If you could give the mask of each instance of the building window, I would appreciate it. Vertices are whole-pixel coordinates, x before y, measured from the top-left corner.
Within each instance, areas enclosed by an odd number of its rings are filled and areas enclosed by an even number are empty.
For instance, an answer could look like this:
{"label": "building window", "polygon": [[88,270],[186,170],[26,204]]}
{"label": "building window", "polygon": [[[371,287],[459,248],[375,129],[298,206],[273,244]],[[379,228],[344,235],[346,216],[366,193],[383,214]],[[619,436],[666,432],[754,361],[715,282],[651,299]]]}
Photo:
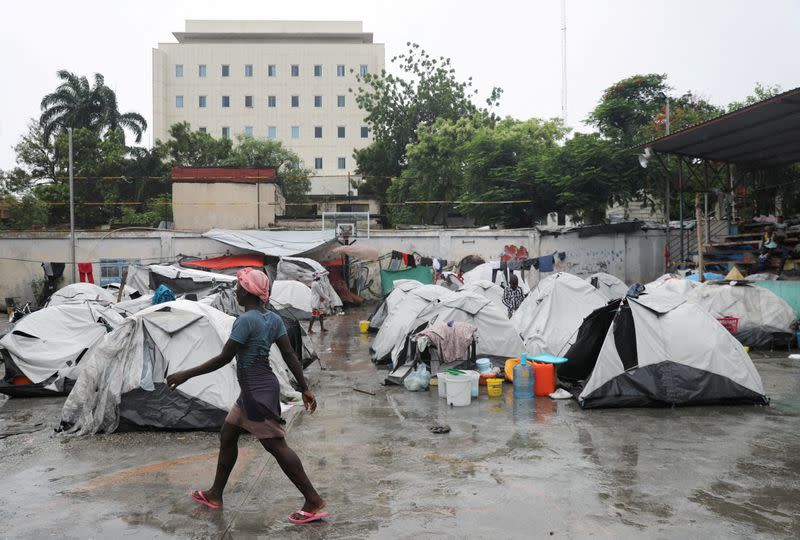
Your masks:
{"label": "building window", "polygon": [[222,107],[225,108],[229,108],[230,106],[230,96],[222,96],[222,101],[221,99]]}
{"label": "building window", "polygon": [[345,65],[337,65],[337,76],[340,77],[344,77],[345,75]]}
{"label": "building window", "polygon": [[322,65],[314,65],[314,76],[317,77],[322,77]]}
{"label": "building window", "polygon": [[207,128],[205,127],[199,127],[198,130],[201,133],[207,133]]}
{"label": "building window", "polygon": [[317,170],[321,170],[323,167],[323,161],[321,157],[315,157],[314,160],[314,168]]}
{"label": "building window", "polygon": [[299,107],[299,96],[295,95],[294,95],[292,96],[291,97],[291,107],[295,108]]}
{"label": "building window", "polygon": [[201,95],[198,99],[198,104],[199,108],[206,108],[207,106],[207,96]]}
{"label": "building window", "polygon": [[314,98],[314,107],[319,108],[323,107],[322,106],[322,96],[320,95],[315,95]]}
{"label": "building window", "polygon": [[251,126],[246,126],[244,129],[244,135],[247,137],[253,137],[253,127]]}
{"label": "building window", "polygon": [[222,77],[228,77],[230,73],[230,66],[228,65],[222,65],[221,68],[221,73]]}
{"label": "building window", "polygon": [[276,65],[272,64],[270,64],[267,69],[267,73],[269,77],[275,77],[276,75]]}
{"label": "building window", "polygon": [[183,77],[184,75],[183,65],[182,64],[179,64],[175,65],[175,76],[178,77]]}
{"label": "building window", "polygon": [[228,127],[222,127],[222,137],[225,138],[230,138],[230,128]]}
{"label": "building window", "polygon": [[360,132],[361,138],[368,138],[369,136],[369,129],[367,126],[363,126],[360,128]]}
{"label": "building window", "polygon": [[320,126],[315,126],[314,129],[314,134],[315,138],[322,138],[322,127]]}
{"label": "building window", "polygon": [[339,157],[337,160],[337,166],[339,170],[344,170],[346,167],[346,158],[344,157]]}
{"label": "building window", "polygon": [[345,96],[343,95],[338,95],[337,98],[337,107],[341,108],[345,107]]}
{"label": "building window", "polygon": [[300,137],[300,127],[298,126],[291,126],[291,138],[294,139],[299,139]]}
{"label": "building window", "polygon": [[275,108],[276,106],[276,96],[272,95],[273,96],[268,96],[267,102],[267,106],[270,108]]}
{"label": "building window", "polygon": [[364,76],[368,74],[368,65],[364,64],[361,64],[360,67],[359,72],[361,76]]}
{"label": "building window", "polygon": [[198,76],[202,78],[206,77],[207,73],[207,66],[204,64],[200,64],[198,67]]}
{"label": "building window", "polygon": [[337,129],[337,137],[340,138],[345,138],[345,126],[338,126]]}
{"label": "building window", "polygon": [[267,137],[270,139],[276,139],[277,137],[277,127],[273,126],[269,126],[267,132]]}
{"label": "building window", "polygon": [[290,70],[292,78],[293,77],[298,77],[300,69],[299,70],[299,65],[295,64],[292,64]]}
{"label": "building window", "polygon": [[249,95],[247,96],[245,96],[245,107],[248,108],[252,108],[253,106],[253,96]]}
{"label": "building window", "polygon": [[253,75],[253,65],[245,65],[244,68],[244,73],[245,77],[252,77]]}
{"label": "building window", "polygon": [[183,108],[184,104],[184,97],[181,95],[177,95],[175,100],[175,104],[176,108]]}

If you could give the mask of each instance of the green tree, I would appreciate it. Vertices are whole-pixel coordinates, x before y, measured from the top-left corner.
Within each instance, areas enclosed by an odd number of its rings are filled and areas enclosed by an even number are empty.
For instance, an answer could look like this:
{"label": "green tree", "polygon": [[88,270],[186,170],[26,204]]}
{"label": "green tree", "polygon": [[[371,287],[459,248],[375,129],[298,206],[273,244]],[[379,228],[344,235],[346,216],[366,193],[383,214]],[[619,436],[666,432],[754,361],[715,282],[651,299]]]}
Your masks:
{"label": "green tree", "polygon": [[730,103],[727,108],[728,112],[730,112],[756,103],[775,96],[783,92],[781,85],[765,85],[759,82],[755,86],[752,94],[748,95],[743,101],[735,101]]}
{"label": "green tree", "polygon": [[147,125],[146,121],[140,114],[133,112],[119,113],[115,92],[105,84],[104,77],[96,72],[94,82],[91,86],[88,79],[65,70],[58,70],[57,75],[62,82],[54,92],[46,95],[41,102],[42,113],[40,119],[44,137],[48,139],[69,128],[89,128],[101,134],[107,131],[113,131],[121,128],[129,130],[135,135],[136,142],[140,142]]}
{"label": "green tree", "polygon": [[232,141],[227,138],[216,139],[210,134],[192,130],[189,122],[180,122],[172,125],[169,130],[170,137],[166,142],[156,141],[155,146],[170,166],[191,167],[213,166],[218,165],[230,157],[233,147]]}
{"label": "green tree", "polygon": [[46,225],[48,220],[48,214],[46,205],[41,202],[35,195],[28,193],[23,196],[15,202],[11,202],[8,208],[8,227],[12,229],[23,230],[29,230],[35,227]]}
{"label": "green tree", "polygon": [[642,187],[646,185],[646,174],[628,148],[617,142],[605,139],[597,133],[587,134],[577,133],[555,152],[551,154],[545,166],[545,174],[558,190],[556,205],[558,210],[586,223],[601,223],[605,218],[606,208],[615,203],[623,204],[641,195]]}
{"label": "green tree", "polygon": [[459,208],[461,212],[474,218],[479,225],[496,224],[512,227],[528,227],[538,223],[549,211],[558,210],[557,190],[553,182],[546,174],[546,164],[568,132],[560,119],[546,120],[534,119],[520,121],[508,118],[500,122],[496,127],[486,126],[481,129],[465,149],[466,178]]}
{"label": "green tree", "polygon": [[481,125],[487,122],[486,118],[477,116],[452,120],[439,118],[430,126],[419,124],[416,136],[417,142],[408,146],[407,151],[408,162],[400,177],[392,181],[387,191],[392,222],[436,224],[447,224],[447,216],[453,205],[440,203],[434,204],[408,204],[414,201],[449,201],[457,199],[462,192],[465,152],[467,145]]}
{"label": "green tree", "polygon": [[310,179],[311,171],[300,167],[300,158],[296,153],[284,147],[280,141],[268,139],[260,139],[239,135],[238,143],[232,150],[230,156],[222,161],[219,165],[235,167],[273,167],[276,171],[276,176],[288,204],[301,204],[307,201],[307,195],[310,188]]}
{"label": "green tree", "polygon": [[[375,141],[368,148],[354,151],[359,173],[368,178],[359,194],[383,199],[391,178],[401,174],[408,160],[406,147],[417,142],[417,130],[420,125],[432,126],[438,118],[453,120],[473,115],[481,111],[472,101],[478,92],[472,88],[472,80],[462,81],[458,80],[449,58],[431,56],[418,45],[409,42],[407,52],[391,59],[404,75],[398,76],[387,73],[358,75],[359,86],[354,90],[357,105],[367,113],[365,120],[372,132]],[[497,106],[502,89],[494,88],[486,101],[488,107]]]}

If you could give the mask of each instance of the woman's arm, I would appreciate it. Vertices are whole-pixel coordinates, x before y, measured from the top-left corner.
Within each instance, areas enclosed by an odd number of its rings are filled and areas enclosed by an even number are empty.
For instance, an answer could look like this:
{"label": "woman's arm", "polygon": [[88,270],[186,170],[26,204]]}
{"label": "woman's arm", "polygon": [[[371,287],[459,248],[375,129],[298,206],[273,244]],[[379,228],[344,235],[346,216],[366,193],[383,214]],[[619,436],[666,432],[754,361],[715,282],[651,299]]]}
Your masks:
{"label": "woman's arm", "polygon": [[167,377],[167,381],[168,387],[172,390],[189,379],[201,375],[212,372],[231,362],[238,351],[239,343],[233,340],[229,339],[225,344],[220,354],[193,368],[173,373]]}
{"label": "woman's arm", "polygon": [[283,358],[288,367],[299,384],[306,409],[312,412],[316,409],[316,400],[314,395],[309,388],[304,376],[301,362],[299,361],[292,348],[287,335],[285,334],[276,341]]}

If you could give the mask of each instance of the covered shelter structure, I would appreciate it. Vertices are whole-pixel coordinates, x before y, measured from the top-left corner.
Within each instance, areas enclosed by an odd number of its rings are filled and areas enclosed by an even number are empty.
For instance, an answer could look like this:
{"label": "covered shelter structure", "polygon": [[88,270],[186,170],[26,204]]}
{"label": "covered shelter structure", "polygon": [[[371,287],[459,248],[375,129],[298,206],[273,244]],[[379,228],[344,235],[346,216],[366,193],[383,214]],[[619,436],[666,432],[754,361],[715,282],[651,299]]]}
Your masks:
{"label": "covered shelter structure", "polygon": [[[685,190],[685,174],[693,174],[699,164],[703,169],[702,190],[694,190],[697,223],[705,223],[705,244],[710,243],[708,217],[709,172],[720,173],[724,167],[729,184],[730,196],[728,208],[729,218],[736,219],[735,192],[743,174],[765,171],[800,162],[800,88],[796,88],[753,104],[671,133],[667,114],[667,135],[636,146],[645,153],[639,160],[644,167],[654,158],[671,174],[664,160],[670,156],[678,160],[677,180],[680,193],[680,227],[681,235],[680,260],[684,260],[684,236],[683,194]],[[699,266],[703,266],[703,250],[698,248]],[[700,193],[704,195],[704,220],[701,212]],[[665,254],[667,271],[670,271],[670,254]],[[697,229],[698,246],[702,243],[702,233]],[[670,183],[669,179],[666,188],[669,201]],[[669,221],[669,203],[667,201],[666,216]],[[669,227],[667,227],[667,245],[669,246]]]}

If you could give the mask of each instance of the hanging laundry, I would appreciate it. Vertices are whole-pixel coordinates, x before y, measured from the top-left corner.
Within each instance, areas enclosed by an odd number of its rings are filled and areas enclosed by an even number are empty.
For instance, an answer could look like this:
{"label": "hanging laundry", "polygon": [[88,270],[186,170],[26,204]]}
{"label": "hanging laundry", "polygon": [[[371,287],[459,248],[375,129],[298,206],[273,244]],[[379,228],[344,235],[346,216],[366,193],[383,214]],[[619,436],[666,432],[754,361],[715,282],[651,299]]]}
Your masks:
{"label": "hanging laundry", "polygon": [[80,281],[89,283],[94,284],[92,262],[82,262],[77,264],[77,266],[80,277]]}
{"label": "hanging laundry", "polygon": [[539,257],[539,272],[552,272],[554,267],[554,259],[552,255],[545,256]]}
{"label": "hanging laundry", "polygon": [[433,266],[433,261],[431,258],[425,257],[421,257],[420,260],[419,264],[423,266]]}
{"label": "hanging laundry", "polygon": [[566,257],[566,253],[564,252],[559,252],[558,255],[558,259],[563,262],[564,261]]}
{"label": "hanging laundry", "polygon": [[436,272],[440,272],[442,268],[442,264],[440,259],[434,257],[432,266]]}

